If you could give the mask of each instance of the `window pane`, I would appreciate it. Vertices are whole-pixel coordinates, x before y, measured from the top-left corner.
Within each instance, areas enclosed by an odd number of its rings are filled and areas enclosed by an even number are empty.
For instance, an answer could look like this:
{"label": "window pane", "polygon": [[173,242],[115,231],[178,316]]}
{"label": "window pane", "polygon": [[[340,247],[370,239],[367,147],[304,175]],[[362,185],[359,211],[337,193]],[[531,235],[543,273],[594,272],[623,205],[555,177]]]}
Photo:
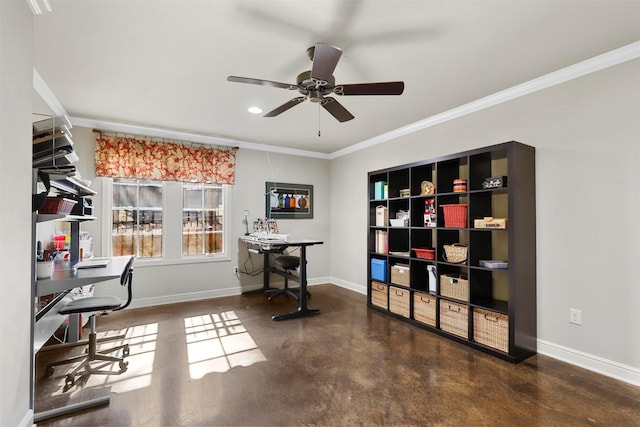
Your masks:
{"label": "window pane", "polygon": [[183,247],[182,251],[183,255],[202,255],[219,253],[223,252],[223,228],[222,224],[223,200],[223,188],[218,185],[185,185],[183,187]]}
{"label": "window pane", "polygon": [[162,208],[162,187],[154,185],[141,184],[139,188],[140,194],[139,207],[153,207]]}
{"label": "window pane", "polygon": [[113,256],[134,255],[140,258],[162,257],[162,185],[156,182],[150,181],[120,180],[115,178],[113,188],[112,242],[112,252]]}
{"label": "window pane", "polygon": [[222,198],[222,189],[218,187],[214,188],[209,188],[205,189],[205,206],[212,208],[216,208],[221,207],[223,203]]}
{"label": "window pane", "polygon": [[113,190],[114,200],[114,207],[129,207],[136,206],[136,198],[137,186],[134,184],[114,184]]}
{"label": "window pane", "polygon": [[183,193],[183,205],[184,209],[202,209],[202,188],[185,187]]}

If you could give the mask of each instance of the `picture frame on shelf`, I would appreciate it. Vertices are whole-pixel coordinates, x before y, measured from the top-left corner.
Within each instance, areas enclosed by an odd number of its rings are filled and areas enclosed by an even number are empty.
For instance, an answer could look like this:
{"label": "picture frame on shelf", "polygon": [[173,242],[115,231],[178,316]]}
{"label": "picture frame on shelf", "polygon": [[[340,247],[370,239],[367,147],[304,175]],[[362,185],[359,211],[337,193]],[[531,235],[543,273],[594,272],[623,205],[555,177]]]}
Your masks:
{"label": "picture frame on shelf", "polygon": [[267,218],[280,219],[312,219],[314,202],[313,197],[313,185],[301,184],[266,182],[265,187],[265,214]]}

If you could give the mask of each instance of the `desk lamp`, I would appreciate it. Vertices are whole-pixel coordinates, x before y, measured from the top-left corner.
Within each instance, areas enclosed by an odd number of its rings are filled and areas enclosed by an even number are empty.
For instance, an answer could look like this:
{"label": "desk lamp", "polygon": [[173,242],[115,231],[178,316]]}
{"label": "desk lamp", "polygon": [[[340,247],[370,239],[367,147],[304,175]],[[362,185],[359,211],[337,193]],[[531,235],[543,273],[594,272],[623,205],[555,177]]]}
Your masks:
{"label": "desk lamp", "polygon": [[250,234],[249,232],[248,225],[248,218],[249,212],[248,210],[244,210],[243,214],[244,216],[244,221],[243,221],[245,225],[245,231],[246,229],[245,236],[246,236]]}

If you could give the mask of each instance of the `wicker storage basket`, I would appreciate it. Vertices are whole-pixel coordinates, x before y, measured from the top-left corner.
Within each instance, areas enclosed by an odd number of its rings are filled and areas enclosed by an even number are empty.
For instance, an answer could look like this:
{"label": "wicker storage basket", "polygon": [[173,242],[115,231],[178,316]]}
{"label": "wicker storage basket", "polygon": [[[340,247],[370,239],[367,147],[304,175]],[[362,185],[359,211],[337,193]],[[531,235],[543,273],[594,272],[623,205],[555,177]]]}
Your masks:
{"label": "wicker storage basket", "polygon": [[446,204],[441,206],[443,210],[445,227],[459,228],[463,228],[467,227],[467,204]]}
{"label": "wicker storage basket", "polygon": [[396,264],[391,267],[391,283],[407,286],[409,286],[410,282],[410,270],[408,265],[402,264]]}
{"label": "wicker storage basket", "polygon": [[412,249],[415,253],[416,257],[421,259],[434,260],[435,258],[435,250],[430,248],[412,248]]}
{"label": "wicker storage basket", "polygon": [[371,290],[371,303],[382,308],[386,310],[388,309],[388,298],[387,285],[376,281],[372,281]]}
{"label": "wicker storage basket", "polygon": [[440,328],[442,330],[462,337],[468,340],[468,306],[444,300],[440,300],[439,304],[440,320]]}
{"label": "wicker storage basket", "polygon": [[410,291],[400,288],[389,286],[389,310],[394,313],[401,315],[408,318],[410,317]]}
{"label": "wicker storage basket", "polygon": [[418,321],[434,327],[436,326],[436,298],[430,295],[416,292],[413,296],[414,308],[414,319]]}
{"label": "wicker storage basket", "polygon": [[444,245],[444,250],[443,259],[448,262],[453,263],[464,263],[467,259],[467,246],[462,244],[454,244],[450,245]]}
{"label": "wicker storage basket", "polygon": [[440,294],[443,296],[452,298],[464,301],[469,301],[469,281],[461,277],[457,277],[450,275],[444,274],[440,276]]}
{"label": "wicker storage basket", "polygon": [[508,352],[509,320],[508,315],[478,308],[473,308],[473,323],[474,341],[495,348],[504,352]]}

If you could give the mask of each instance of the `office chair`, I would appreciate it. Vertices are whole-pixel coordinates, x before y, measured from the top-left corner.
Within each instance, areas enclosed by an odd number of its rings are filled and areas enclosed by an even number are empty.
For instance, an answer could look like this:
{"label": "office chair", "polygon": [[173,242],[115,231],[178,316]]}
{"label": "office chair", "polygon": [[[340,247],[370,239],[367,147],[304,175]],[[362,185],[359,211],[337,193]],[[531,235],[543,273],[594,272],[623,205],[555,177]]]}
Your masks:
{"label": "office chair", "polygon": [[[292,274],[293,271],[297,270],[300,264],[300,258],[296,256],[288,255],[281,255],[274,259],[273,265],[287,274]],[[299,289],[290,289],[288,286],[288,277],[283,275],[284,279],[284,288],[276,291],[274,294],[268,297],[269,301],[281,295],[290,295],[298,300],[298,294],[295,292]],[[309,298],[311,295],[308,291],[307,294]]]}
{"label": "office chair", "polygon": [[[75,376],[84,368],[85,373],[94,374],[120,374],[126,371],[128,363],[123,358],[129,355],[129,345],[125,344],[104,350],[97,351],[97,343],[105,340],[97,340],[96,323],[96,314],[109,310],[116,311],[124,309],[131,303],[132,298],[133,256],[127,263],[120,279],[120,284],[127,287],[127,298],[126,302],[115,296],[95,296],[77,299],[60,308],[59,313],[66,315],[89,313],[90,331],[88,342],[75,343],[75,345],[89,344],[85,354],[47,364],[45,375],[49,376],[53,374],[55,366],[82,361],[66,377],[64,391],[70,389],[75,383]],[[90,366],[93,361],[110,362],[119,362],[119,371],[106,371]],[[122,357],[108,356],[112,353],[122,349],[123,353]],[[120,336],[106,339],[111,340],[124,337]]]}

